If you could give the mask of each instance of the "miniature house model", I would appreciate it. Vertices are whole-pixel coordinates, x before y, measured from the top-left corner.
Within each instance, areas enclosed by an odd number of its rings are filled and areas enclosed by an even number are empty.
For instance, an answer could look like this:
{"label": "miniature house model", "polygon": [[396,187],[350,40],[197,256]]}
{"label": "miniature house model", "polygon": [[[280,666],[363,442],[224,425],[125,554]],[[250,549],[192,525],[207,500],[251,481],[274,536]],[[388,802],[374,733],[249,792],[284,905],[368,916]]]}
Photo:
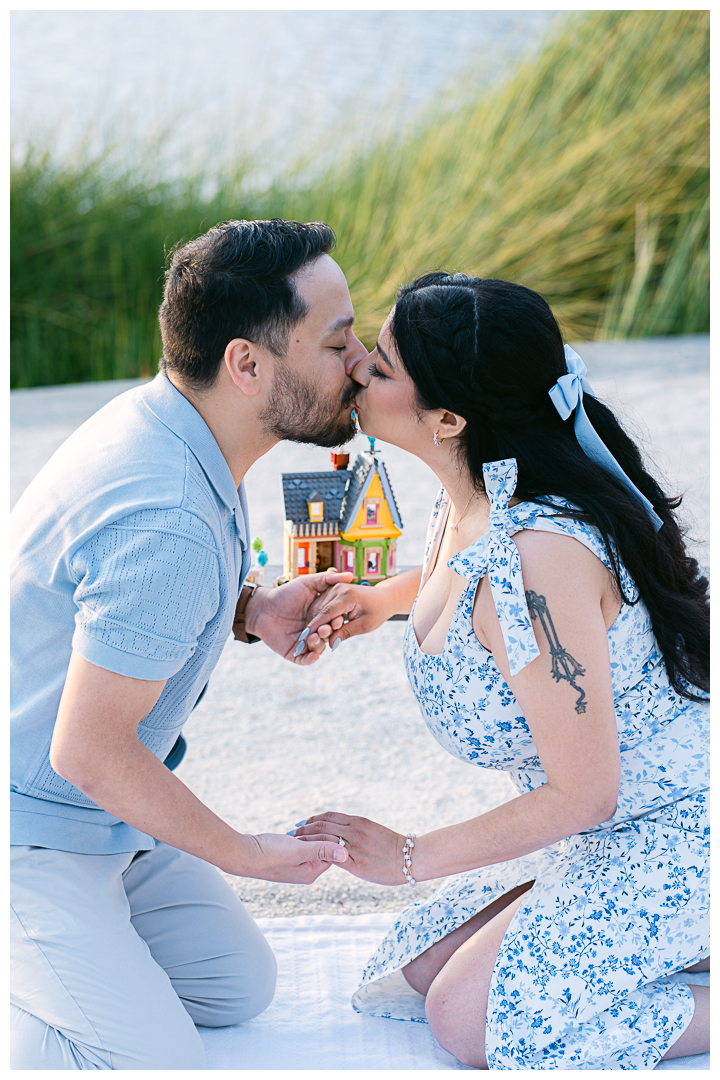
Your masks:
{"label": "miniature house model", "polygon": [[350,457],[347,453],[331,453],[332,470],[315,472],[283,473],[282,480],[285,509],[284,574],[286,578],[323,571],[331,566],[353,573],[353,580],[374,584],[396,573],[396,541],[402,531],[402,523],[384,464],[378,459],[372,438],[370,450],[357,456],[352,469],[348,468]]}

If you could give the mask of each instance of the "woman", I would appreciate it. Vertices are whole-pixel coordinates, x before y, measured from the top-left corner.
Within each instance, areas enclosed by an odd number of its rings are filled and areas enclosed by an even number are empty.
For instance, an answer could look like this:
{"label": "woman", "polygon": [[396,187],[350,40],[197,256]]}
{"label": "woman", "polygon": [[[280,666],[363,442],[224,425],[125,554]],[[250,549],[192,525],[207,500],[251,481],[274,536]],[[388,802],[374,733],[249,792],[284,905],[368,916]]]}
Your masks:
{"label": "woman", "polygon": [[580,357],[564,345],[554,316],[539,294],[510,283],[434,272],[403,288],[372,353],[354,367],[362,431],[419,455],[443,483],[431,520],[424,567],[370,589],[338,583],[312,621],[310,637],[337,639],[372,629],[394,612],[410,611],[404,648],[408,676],[430,731],[451,754],[478,766],[508,770],[519,796],[480,817],[412,839],[365,819],[332,812],[312,817],[297,835],[344,840],[350,872],[385,885],[449,877],[429,900],[407,907],[368,965],[353,1001],[357,1010],[401,1018],[414,1017],[408,996],[425,995],[425,1015],[440,1044],[469,1066],[506,1069],[647,1069],[662,1059],[708,1050],[708,988],[663,981],[663,977],[691,966],[708,970],[706,837],[708,638],[707,582],[687,555],[673,511],[678,507],[643,468],[640,454],[608,408],[593,396]]}

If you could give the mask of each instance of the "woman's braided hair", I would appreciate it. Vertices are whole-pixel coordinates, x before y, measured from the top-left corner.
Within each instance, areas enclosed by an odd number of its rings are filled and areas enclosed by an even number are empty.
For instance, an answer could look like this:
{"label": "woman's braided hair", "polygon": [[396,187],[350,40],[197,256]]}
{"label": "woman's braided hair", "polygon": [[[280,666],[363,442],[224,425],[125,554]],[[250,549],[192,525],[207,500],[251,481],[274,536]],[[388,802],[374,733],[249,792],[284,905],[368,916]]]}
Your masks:
{"label": "woman's braided hair", "polygon": [[483,490],[483,463],[510,457],[518,461],[517,497],[551,504],[560,495],[579,509],[577,516],[597,526],[608,549],[620,595],[627,601],[621,585],[620,562],[624,563],[650,613],[653,628],[674,688],[692,700],[709,687],[709,607],[706,578],[700,576],[697,561],[687,555],[675,513],[682,498],[669,498],[645,468],[639,450],[610,409],[598,399],[585,395],[584,406],[592,425],[629,478],[651,502],[664,523],[657,533],[647,513],[617,477],[586,456],[577,442],[571,420],[562,422],[547,392],[567,370],[561,332],[548,303],[536,292],[514,283],[434,271],[399,290],[390,328],[400,357],[415,386],[418,407],[422,412],[442,408],[463,417],[467,422],[457,448],[478,489]]}

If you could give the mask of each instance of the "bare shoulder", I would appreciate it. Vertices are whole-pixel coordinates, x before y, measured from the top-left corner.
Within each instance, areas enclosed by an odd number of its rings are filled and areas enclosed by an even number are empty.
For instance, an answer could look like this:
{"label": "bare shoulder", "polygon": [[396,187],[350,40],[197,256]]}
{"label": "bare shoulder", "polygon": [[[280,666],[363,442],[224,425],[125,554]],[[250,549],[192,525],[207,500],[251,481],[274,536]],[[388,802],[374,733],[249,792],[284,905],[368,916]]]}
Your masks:
{"label": "bare shoulder", "polygon": [[528,584],[541,581],[548,587],[555,586],[561,593],[570,590],[576,594],[604,596],[617,593],[613,576],[609,570],[585,544],[571,536],[527,529],[513,535],[513,540],[520,555],[524,581]]}

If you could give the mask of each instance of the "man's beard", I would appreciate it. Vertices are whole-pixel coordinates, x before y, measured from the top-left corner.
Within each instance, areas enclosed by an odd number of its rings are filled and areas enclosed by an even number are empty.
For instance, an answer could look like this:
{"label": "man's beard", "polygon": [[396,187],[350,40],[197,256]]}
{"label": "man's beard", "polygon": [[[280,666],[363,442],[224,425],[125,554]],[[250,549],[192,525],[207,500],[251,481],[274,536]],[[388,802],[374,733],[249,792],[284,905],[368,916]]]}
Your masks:
{"label": "man's beard", "polygon": [[301,443],[307,443],[329,448],[343,445],[351,440],[356,434],[355,424],[349,416],[343,415],[350,406],[354,395],[354,388],[351,384],[343,392],[339,400],[328,398],[322,399],[317,390],[305,381],[288,366],[282,363],[277,365],[267,404],[260,416],[266,430],[276,438]]}

